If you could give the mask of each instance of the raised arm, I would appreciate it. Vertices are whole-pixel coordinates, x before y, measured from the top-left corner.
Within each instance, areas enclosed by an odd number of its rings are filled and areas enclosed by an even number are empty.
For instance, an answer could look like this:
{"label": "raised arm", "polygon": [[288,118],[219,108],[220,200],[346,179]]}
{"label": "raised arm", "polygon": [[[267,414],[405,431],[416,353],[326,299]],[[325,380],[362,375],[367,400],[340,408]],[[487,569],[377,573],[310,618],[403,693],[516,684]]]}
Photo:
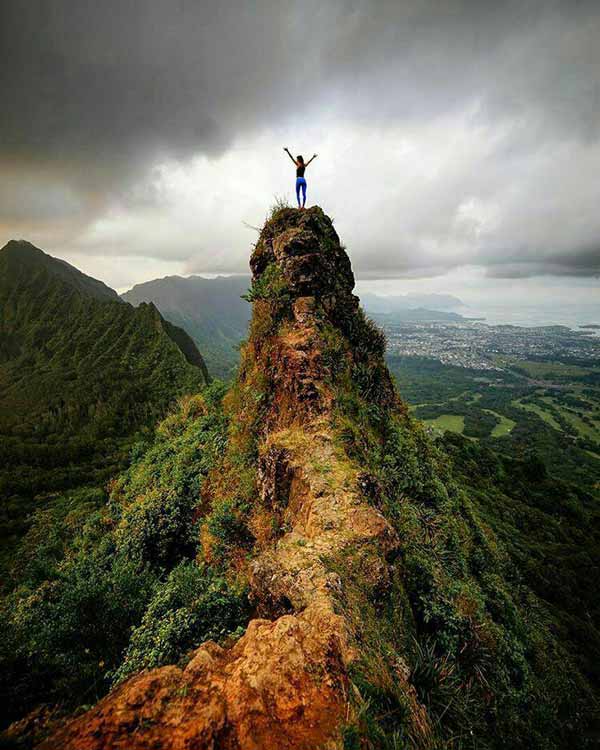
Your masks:
{"label": "raised arm", "polygon": [[316,157],[317,159],[317,154],[314,154],[308,162],[306,162],[305,166],[308,166]]}
{"label": "raised arm", "polygon": [[287,147],[283,147],[285,148],[283,150],[288,154],[290,158],[297,167],[298,165],[298,164],[296,160],[292,155]]}

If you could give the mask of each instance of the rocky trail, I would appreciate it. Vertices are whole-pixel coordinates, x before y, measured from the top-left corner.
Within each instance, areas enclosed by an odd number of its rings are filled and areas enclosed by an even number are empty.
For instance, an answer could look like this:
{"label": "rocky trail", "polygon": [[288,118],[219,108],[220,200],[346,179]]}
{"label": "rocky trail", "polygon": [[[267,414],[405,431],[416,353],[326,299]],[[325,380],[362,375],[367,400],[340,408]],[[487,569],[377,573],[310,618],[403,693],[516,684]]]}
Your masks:
{"label": "rocky trail", "polygon": [[[358,301],[352,294],[353,279],[349,263],[330,222],[317,208],[285,217],[280,233],[276,225],[260,241],[252,257],[255,284],[267,267],[278,270],[289,296],[285,303],[293,313],[272,336],[251,335],[246,354],[246,371],[260,369],[269,381],[270,405],[263,417],[259,442],[258,483],[262,506],[283,508],[284,534],[260,552],[251,563],[250,583],[259,618],[252,620],[240,640],[227,650],[211,642],[200,645],[185,668],[165,667],[135,676],[114,690],[92,710],[74,720],[41,746],[45,748],[199,748],[303,748],[342,748],[340,728],[350,715],[347,672],[355,653],[352,627],[344,616],[344,555],[362,555],[364,575],[369,586],[384,588],[390,562],[395,557],[400,540],[380,511],[366,501],[360,485],[360,472],[335,445],[331,421],[334,398],[323,353],[326,347],[319,330],[319,319],[341,320],[358,314]],[[269,300],[258,299],[255,308],[269,306]],[[343,356],[353,357],[349,346]]]}

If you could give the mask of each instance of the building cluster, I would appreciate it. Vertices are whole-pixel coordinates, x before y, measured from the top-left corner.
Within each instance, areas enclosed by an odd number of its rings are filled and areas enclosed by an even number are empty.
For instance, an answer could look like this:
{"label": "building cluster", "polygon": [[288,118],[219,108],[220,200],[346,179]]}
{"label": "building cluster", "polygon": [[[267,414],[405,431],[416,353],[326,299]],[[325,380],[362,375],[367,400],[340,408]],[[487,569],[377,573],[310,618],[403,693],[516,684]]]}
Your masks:
{"label": "building cluster", "polygon": [[563,326],[534,327],[530,328],[508,325],[490,325],[480,322],[462,322],[385,323],[383,327],[388,341],[388,354],[426,357],[438,360],[443,363],[473,369],[502,371],[501,361],[503,357],[522,359],[574,359],[591,362],[600,361],[600,338],[592,335],[588,332],[575,331]]}

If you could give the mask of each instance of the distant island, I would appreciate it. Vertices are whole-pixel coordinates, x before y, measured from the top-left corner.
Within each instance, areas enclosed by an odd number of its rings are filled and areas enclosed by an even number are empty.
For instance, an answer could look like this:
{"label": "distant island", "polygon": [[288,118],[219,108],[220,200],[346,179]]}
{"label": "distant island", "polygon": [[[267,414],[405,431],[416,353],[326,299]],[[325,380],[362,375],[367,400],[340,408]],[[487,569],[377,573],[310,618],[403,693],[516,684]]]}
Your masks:
{"label": "distant island", "polygon": [[600,330],[600,324],[587,324],[585,325],[581,325],[580,328],[585,329],[589,329]]}

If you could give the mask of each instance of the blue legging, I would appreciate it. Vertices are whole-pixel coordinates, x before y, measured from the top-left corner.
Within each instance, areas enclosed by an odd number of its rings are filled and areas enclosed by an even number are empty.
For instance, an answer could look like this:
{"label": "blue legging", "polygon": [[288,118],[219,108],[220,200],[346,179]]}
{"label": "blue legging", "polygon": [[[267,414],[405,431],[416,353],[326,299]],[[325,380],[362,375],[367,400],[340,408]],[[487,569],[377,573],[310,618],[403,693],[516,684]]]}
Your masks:
{"label": "blue legging", "polygon": [[300,208],[300,190],[302,190],[303,199],[302,206],[304,206],[306,202],[306,195],[307,185],[306,181],[304,177],[297,177],[296,182],[296,192],[298,204]]}

